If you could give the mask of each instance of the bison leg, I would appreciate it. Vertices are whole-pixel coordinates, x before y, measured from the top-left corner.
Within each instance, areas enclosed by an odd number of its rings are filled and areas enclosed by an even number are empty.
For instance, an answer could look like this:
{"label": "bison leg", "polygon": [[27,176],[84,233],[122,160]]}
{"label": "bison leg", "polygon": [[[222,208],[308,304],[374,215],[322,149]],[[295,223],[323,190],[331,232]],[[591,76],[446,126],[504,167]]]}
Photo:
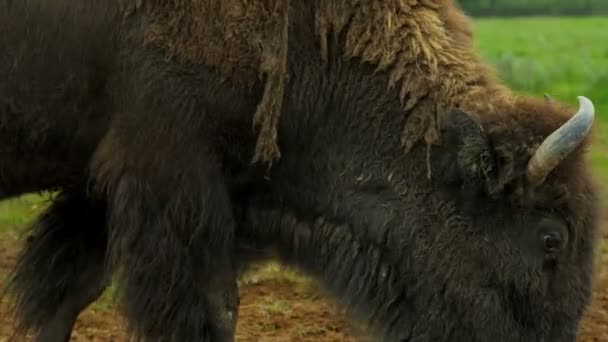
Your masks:
{"label": "bison leg", "polygon": [[17,333],[24,333],[31,330],[39,331],[37,341],[68,341],[78,314],[99,297],[106,286],[107,280],[104,259],[107,243],[107,234],[105,216],[105,206],[101,203],[94,202],[82,195],[71,193],[63,193],[56,198],[48,209],[32,226],[32,233],[18,259],[15,270],[9,282],[8,292],[14,296],[14,309],[17,319]]}
{"label": "bison leg", "polygon": [[91,273],[89,278],[83,277],[83,287],[77,291],[73,291],[67,294],[51,319],[47,323],[43,324],[36,338],[35,342],[69,342],[74,325],[79,314],[87,307],[100,297],[108,284],[107,279],[100,279],[99,275]]}
{"label": "bison leg", "polygon": [[153,138],[139,141],[137,136],[129,135],[127,139],[122,139],[123,135],[113,131],[105,138],[95,158],[93,170],[96,178],[109,200],[110,225],[109,248],[111,263],[119,269],[117,280],[129,332],[137,339],[156,341],[232,341],[237,318],[238,294],[233,258],[234,221],[231,205],[224,182],[220,163],[202,148],[204,144],[194,139],[178,147],[171,144],[184,138],[184,130],[175,137],[166,137],[157,132]]}

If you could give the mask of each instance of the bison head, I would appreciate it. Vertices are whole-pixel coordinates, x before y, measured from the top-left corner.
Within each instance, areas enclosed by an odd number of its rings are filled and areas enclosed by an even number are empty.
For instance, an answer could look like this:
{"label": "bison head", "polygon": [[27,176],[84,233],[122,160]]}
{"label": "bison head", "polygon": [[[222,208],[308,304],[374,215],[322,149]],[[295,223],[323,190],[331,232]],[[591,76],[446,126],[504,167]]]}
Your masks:
{"label": "bison head", "polygon": [[451,112],[444,125],[445,147],[438,148],[434,166],[443,198],[436,198],[435,221],[427,222],[433,233],[424,232],[426,250],[414,247],[426,261],[419,274],[431,273],[417,282],[432,290],[428,294],[428,319],[435,328],[427,334],[443,331],[446,340],[479,340],[574,341],[579,320],[589,302],[594,244],[597,222],[595,190],[583,160],[583,148],[594,119],[594,107],[588,99],[579,96],[580,110],[570,118],[572,111],[554,103],[518,99],[501,113],[476,119],[458,110]]}
{"label": "bison head", "polygon": [[[399,125],[384,125],[372,145],[362,132],[341,147],[342,131],[331,125],[333,144],[308,154],[304,148],[293,160],[288,152],[278,170],[285,168],[286,182],[280,183],[281,171],[274,175],[285,196],[274,210],[263,199],[249,202],[248,222],[250,230],[244,229],[239,234],[246,245],[272,242],[284,261],[295,264],[317,277],[358,317],[369,323],[386,341],[574,341],[579,321],[590,298],[595,236],[598,224],[596,192],[583,158],[582,150],[593,119],[593,107],[587,99],[581,98],[580,111],[572,117],[573,109],[528,99],[516,99],[500,108],[496,114],[476,115],[453,109],[442,121],[442,144],[429,149],[421,145],[405,156],[399,148]],[[316,127],[315,134],[323,135],[323,128]]]}
{"label": "bison head", "polygon": [[[245,245],[271,243],[285,261],[303,268],[321,280],[357,316],[370,324],[385,341],[574,341],[582,314],[590,300],[596,231],[598,226],[596,192],[582,154],[593,118],[593,106],[586,98],[580,98],[580,110],[572,117],[573,110],[556,104],[520,98],[500,109],[498,114],[475,117],[460,110],[452,110],[443,121],[443,143],[428,150],[421,146],[404,156],[389,146],[398,146],[396,125],[384,125],[384,136],[372,144],[349,143],[342,154],[336,153],[341,133],[334,127],[335,144],[314,153],[315,164],[307,169],[300,166],[309,159],[306,152],[299,153],[295,164],[301,167],[287,171],[290,181],[283,186],[298,190],[293,200],[287,194],[278,208],[270,210],[264,199],[249,202],[248,226],[238,234]],[[312,179],[323,166],[338,161],[339,177],[326,176],[316,185]],[[305,188],[294,188],[294,179],[307,184]],[[290,153],[286,153],[282,168],[291,163]],[[329,151],[330,162],[323,161],[324,151]],[[285,208],[291,204],[297,205],[289,214]],[[429,182],[426,164],[432,171]],[[316,202],[316,210],[306,206]],[[357,165],[357,160],[364,160],[363,167]]]}

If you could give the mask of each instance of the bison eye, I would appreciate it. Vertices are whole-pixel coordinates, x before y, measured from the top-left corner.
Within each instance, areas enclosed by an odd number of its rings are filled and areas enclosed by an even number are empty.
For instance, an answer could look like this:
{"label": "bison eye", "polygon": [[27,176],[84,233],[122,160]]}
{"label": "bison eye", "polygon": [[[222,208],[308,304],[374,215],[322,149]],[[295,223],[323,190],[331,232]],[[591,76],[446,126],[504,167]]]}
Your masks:
{"label": "bison eye", "polygon": [[560,253],[565,250],[568,244],[568,231],[567,224],[561,220],[554,217],[545,217],[538,222],[537,229],[537,241],[539,248],[542,252],[544,261],[543,262],[544,267],[548,268],[552,268],[557,265]]}
{"label": "bison eye", "polygon": [[556,252],[560,249],[562,242],[561,234],[557,232],[550,232],[543,234],[542,239],[543,237],[544,247],[547,252],[552,253]]}

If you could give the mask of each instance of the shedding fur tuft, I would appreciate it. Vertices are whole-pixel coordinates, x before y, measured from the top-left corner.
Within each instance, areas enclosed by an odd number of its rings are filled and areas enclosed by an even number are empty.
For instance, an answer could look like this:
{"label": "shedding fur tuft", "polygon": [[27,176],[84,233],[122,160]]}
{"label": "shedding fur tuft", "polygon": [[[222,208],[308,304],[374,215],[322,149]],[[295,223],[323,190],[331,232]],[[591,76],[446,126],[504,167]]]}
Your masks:
{"label": "shedding fur tuft", "polygon": [[277,143],[277,128],[279,115],[285,87],[287,53],[289,0],[276,2],[276,7],[273,12],[278,19],[272,21],[277,23],[280,35],[280,39],[262,47],[267,47],[262,53],[262,58],[259,71],[267,75],[266,87],[261,102],[257,108],[254,118],[254,127],[260,125],[260,132],[253,161],[269,161],[280,158],[280,152]]}

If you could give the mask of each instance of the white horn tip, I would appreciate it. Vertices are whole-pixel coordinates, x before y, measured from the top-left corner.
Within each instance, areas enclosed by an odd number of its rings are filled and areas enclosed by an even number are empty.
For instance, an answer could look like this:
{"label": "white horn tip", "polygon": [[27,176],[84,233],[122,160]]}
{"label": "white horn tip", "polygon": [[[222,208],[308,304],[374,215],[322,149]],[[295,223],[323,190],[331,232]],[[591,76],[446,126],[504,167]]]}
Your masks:
{"label": "white horn tip", "polygon": [[575,116],[579,118],[577,120],[582,130],[581,129],[580,133],[586,135],[590,130],[593,124],[595,111],[592,101],[587,98],[583,96],[578,96],[579,104],[579,110]]}
{"label": "white horn tip", "polygon": [[585,113],[593,118],[595,110],[592,101],[587,98],[583,96],[578,96],[580,111]]}

